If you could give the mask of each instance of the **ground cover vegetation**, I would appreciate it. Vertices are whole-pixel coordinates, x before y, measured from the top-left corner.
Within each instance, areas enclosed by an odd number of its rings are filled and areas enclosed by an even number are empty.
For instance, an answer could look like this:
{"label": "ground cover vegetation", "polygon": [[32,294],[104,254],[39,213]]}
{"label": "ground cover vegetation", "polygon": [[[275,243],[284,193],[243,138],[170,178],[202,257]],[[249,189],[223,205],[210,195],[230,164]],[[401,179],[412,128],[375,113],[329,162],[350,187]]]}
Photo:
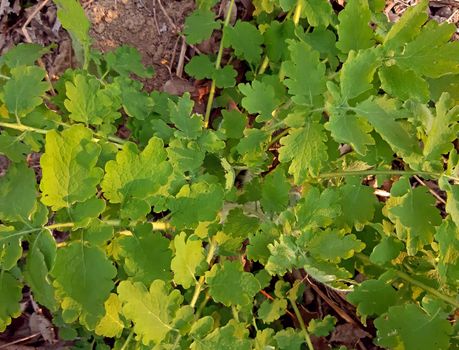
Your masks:
{"label": "ground cover vegetation", "polygon": [[[459,344],[457,323],[459,263],[459,163],[457,139],[459,131],[459,42],[450,42],[455,26],[428,21],[426,0],[407,10],[396,24],[389,23],[382,12],[384,1],[350,0],[339,12],[324,0],[256,0],[253,21],[232,20],[234,0],[229,1],[222,20],[216,17],[213,0],[197,0],[197,9],[187,18],[183,32],[189,44],[197,44],[221,32],[219,55],[195,55],[184,68],[189,77],[212,80],[205,115],[195,114],[189,93],[179,97],[160,92],[145,93],[135,77],[148,77],[155,73],[142,65],[137,50],[125,46],[104,54],[90,49],[89,24],[78,1],[56,0],[60,22],[69,32],[82,67],[68,70],[53,84],[36,61],[51,49],[32,44],[19,44],[0,58],[0,151],[11,161],[5,175],[0,178],[0,328],[2,332],[21,313],[20,302],[26,290],[37,304],[48,311],[61,339],[74,340],[75,348],[108,349],[316,349],[336,346],[326,340],[343,315],[338,312],[311,318],[302,304],[308,291],[334,293],[356,307],[356,323],[367,332],[374,349],[439,350],[455,349]],[[28,166],[29,153],[41,153],[39,172]],[[128,139],[115,136],[121,125],[131,131]]]}

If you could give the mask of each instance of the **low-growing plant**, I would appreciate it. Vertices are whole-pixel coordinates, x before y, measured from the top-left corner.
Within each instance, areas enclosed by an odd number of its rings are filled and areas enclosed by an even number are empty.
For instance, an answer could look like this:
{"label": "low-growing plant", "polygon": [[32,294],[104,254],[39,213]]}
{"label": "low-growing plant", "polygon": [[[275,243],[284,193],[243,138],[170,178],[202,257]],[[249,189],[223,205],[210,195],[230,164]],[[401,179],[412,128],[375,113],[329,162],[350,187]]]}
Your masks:
{"label": "low-growing plant", "polygon": [[[306,323],[298,307],[310,282],[345,293],[364,323],[374,319],[376,345],[389,349],[446,350],[458,346],[458,328],[453,315],[459,304],[457,296],[459,272],[459,163],[457,139],[459,132],[459,43],[449,41],[456,27],[427,20],[427,0],[407,10],[396,24],[389,23],[383,14],[384,0],[349,0],[338,15],[327,0],[256,0],[253,22],[231,21],[235,0],[229,1],[222,22],[212,10],[215,0],[199,0],[196,11],[187,18],[183,32],[189,44],[199,44],[217,30],[222,32],[218,55],[195,55],[184,69],[191,77],[212,81],[205,116],[194,113],[190,94],[177,97],[160,92],[147,93],[134,77],[152,77],[153,71],[144,67],[136,50],[125,47],[103,54],[90,49],[89,23],[76,0],[57,0],[60,22],[70,33],[83,68],[67,70],[52,87],[36,61],[49,50],[34,44],[19,44],[0,58],[0,150],[11,162],[0,182],[0,331],[21,314],[20,303],[25,287],[37,303],[50,311],[61,339],[77,339],[76,347],[103,349],[314,349],[311,338],[328,336],[338,320],[330,315]],[[39,170],[28,165],[32,152],[41,154]],[[128,140],[115,136],[121,125],[130,131]],[[420,178],[437,185],[430,189]]]}

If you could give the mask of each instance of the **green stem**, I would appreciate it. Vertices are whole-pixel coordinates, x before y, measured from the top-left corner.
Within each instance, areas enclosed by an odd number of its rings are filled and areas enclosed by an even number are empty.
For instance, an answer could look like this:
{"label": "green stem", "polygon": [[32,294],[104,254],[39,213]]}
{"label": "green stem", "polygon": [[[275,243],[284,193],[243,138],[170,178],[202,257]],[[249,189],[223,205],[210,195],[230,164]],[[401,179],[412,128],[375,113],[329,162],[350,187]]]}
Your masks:
{"label": "green stem", "polygon": [[0,78],[7,80],[10,80],[11,78],[2,74],[0,74]]}
{"label": "green stem", "polygon": [[134,334],[134,330],[132,329],[123,345],[120,349],[121,350],[126,350]]}
{"label": "green stem", "polygon": [[259,69],[258,74],[259,75],[260,75],[264,74],[269,64],[269,59],[267,55],[266,54]]}
{"label": "green stem", "polygon": [[426,171],[406,170],[374,170],[368,169],[370,170],[352,171],[339,171],[319,174],[318,177],[323,179],[330,178],[350,176],[359,176],[382,175],[402,175],[400,176],[424,175],[436,178],[443,176],[450,179],[455,181],[459,181],[459,177],[451,176],[440,173]]}
{"label": "green stem", "polygon": [[[201,276],[195,286],[195,288],[193,296],[191,300],[190,305],[193,309],[195,307],[202,289],[205,282],[205,276]],[[208,254],[206,260],[209,266],[211,262],[215,253],[217,246],[216,242],[212,239],[210,243]]]}
{"label": "green stem", "polygon": [[278,142],[281,138],[287,135],[290,130],[291,129],[287,128],[275,136],[268,145],[267,149],[271,148],[274,144]]}
{"label": "green stem", "polygon": [[296,5],[293,17],[293,21],[296,27],[299,23],[299,22],[303,6],[303,0],[298,0]]}
{"label": "green stem", "polygon": [[[17,123],[0,122],[0,127],[12,129],[24,132],[32,132],[42,134],[46,134],[52,130],[41,129],[25,125],[19,122]],[[121,146],[128,141],[115,136],[107,136],[107,140],[119,146]],[[101,141],[104,137],[97,135],[98,136],[93,138],[93,141],[97,142]],[[71,126],[65,123],[59,123],[64,127],[68,128]]]}
{"label": "green stem", "polygon": [[307,344],[309,350],[314,350],[313,344],[312,343],[308,332],[305,326],[304,321],[298,308],[295,301],[294,297],[289,297],[289,300],[300,325],[302,332]]}
{"label": "green stem", "polygon": [[[235,0],[231,0],[225,20],[222,32],[222,36],[216,61],[215,66],[218,71],[220,67],[223,54],[225,34],[225,29],[229,24],[231,18],[232,10],[234,6]],[[204,127],[208,129],[209,120],[215,94],[216,84],[213,78],[212,82],[207,103],[205,116],[204,121]]]}
{"label": "green stem", "polygon": [[[414,285],[422,289],[428,293],[435,296],[440,299],[453,306],[456,308],[459,308],[459,302],[454,298],[445,295],[441,293],[436,289],[429,286],[420,281],[417,280],[406,273],[402,271],[396,269],[391,270],[401,279],[405,280],[405,281]],[[356,253],[356,257],[366,264],[369,265],[374,266],[382,270],[384,270],[382,267],[374,264],[371,261],[366,255],[361,253]]]}

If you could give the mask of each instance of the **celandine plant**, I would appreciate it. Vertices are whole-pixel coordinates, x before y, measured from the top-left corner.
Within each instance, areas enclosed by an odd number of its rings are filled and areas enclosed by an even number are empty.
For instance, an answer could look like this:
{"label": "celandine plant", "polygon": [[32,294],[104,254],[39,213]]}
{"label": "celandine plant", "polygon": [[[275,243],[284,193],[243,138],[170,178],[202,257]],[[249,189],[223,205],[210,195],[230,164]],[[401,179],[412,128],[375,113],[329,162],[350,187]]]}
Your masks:
{"label": "celandine plant", "polygon": [[[184,33],[190,45],[209,39],[214,29],[223,32],[218,55],[195,55],[184,69],[192,78],[212,80],[205,116],[194,114],[190,95],[175,97],[161,92],[146,93],[133,77],[152,77],[153,71],[143,68],[136,50],[124,47],[105,54],[90,51],[89,23],[76,0],[56,0],[60,22],[70,33],[83,68],[66,71],[51,87],[44,70],[34,63],[49,50],[36,45],[18,45],[0,58],[0,150],[11,162],[0,182],[0,331],[21,313],[19,302],[28,289],[35,302],[51,311],[61,339],[79,339],[79,347],[103,349],[312,349],[316,337],[328,337],[338,319],[332,316],[305,322],[299,309],[305,289],[313,285],[346,292],[347,300],[356,306],[363,328],[370,319],[376,328],[375,344],[388,349],[445,350],[458,346],[458,328],[453,316],[458,307],[459,249],[459,159],[457,149],[459,126],[459,42],[450,42],[455,26],[428,21],[426,0],[407,10],[396,24],[388,23],[383,13],[384,1],[350,0],[337,15],[327,0],[256,0],[254,21],[230,23],[234,0],[230,1],[224,21],[216,20],[212,0],[201,0],[185,24]],[[28,153],[41,152],[39,175],[26,163]],[[442,197],[437,198],[421,179],[437,181]],[[121,123],[131,131],[128,141],[114,136]],[[374,191],[384,183],[391,185],[389,197],[377,197]],[[246,72],[236,83],[236,64]]]}

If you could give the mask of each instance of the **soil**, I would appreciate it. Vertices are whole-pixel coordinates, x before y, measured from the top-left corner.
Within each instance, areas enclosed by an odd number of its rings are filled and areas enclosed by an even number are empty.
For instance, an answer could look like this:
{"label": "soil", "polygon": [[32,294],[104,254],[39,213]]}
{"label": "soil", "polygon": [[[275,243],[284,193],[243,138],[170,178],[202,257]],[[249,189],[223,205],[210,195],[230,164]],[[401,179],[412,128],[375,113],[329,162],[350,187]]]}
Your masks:
{"label": "soil", "polygon": [[155,67],[156,75],[151,79],[144,81],[147,90],[158,89],[163,89],[164,84],[172,78],[174,74],[183,39],[179,35],[186,17],[194,8],[194,0],[169,0],[160,2],[156,0],[88,0],[84,5],[87,14],[92,23],[91,35],[94,41],[94,47],[104,52],[115,48],[121,45],[128,45],[137,48],[141,54],[145,65]]}

